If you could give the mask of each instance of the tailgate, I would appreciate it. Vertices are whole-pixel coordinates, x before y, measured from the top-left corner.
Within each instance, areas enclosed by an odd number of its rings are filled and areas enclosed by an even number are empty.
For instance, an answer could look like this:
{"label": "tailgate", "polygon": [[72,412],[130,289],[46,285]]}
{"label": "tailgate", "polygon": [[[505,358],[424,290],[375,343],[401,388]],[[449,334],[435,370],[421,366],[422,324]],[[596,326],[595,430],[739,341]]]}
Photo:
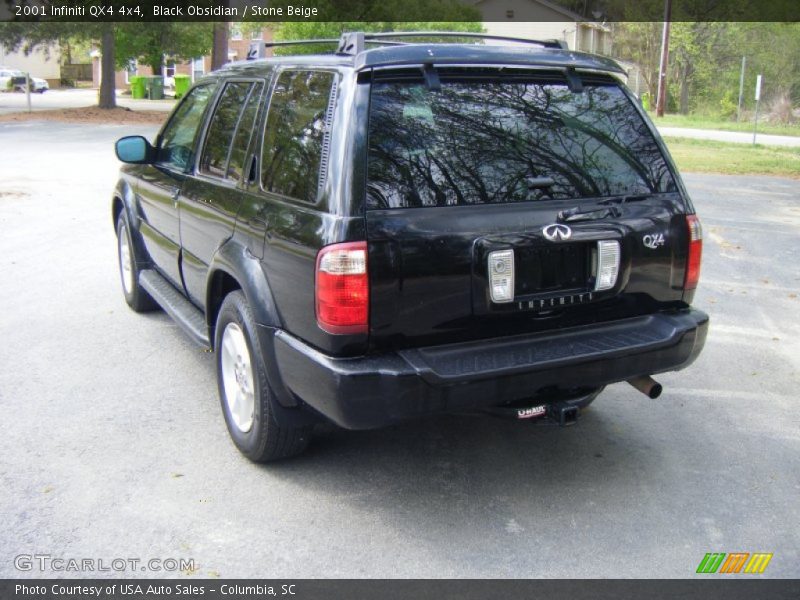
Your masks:
{"label": "tailgate", "polygon": [[[555,75],[500,75],[473,80],[467,70],[442,70],[438,89],[405,73],[397,80],[385,74],[371,84],[366,210],[370,296],[370,342],[373,348],[398,348],[431,345],[537,331],[648,314],[681,300],[687,241],[685,214],[689,207],[678,189],[673,168],[640,112],[615,80],[585,78],[583,92],[577,93]],[[492,272],[506,267],[506,279]]]}

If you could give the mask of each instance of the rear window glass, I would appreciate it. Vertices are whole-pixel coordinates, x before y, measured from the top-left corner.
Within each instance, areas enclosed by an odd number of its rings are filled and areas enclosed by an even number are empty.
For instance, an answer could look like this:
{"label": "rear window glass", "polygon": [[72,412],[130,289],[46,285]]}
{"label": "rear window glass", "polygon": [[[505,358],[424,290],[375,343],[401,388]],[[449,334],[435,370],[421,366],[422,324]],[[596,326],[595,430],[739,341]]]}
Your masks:
{"label": "rear window glass", "polygon": [[560,82],[443,82],[439,90],[428,89],[424,83],[390,82],[372,84],[370,108],[367,207],[373,209],[480,204],[611,196],[675,191],[675,184],[663,156],[647,126],[623,91],[615,84],[585,86],[583,93],[575,93]]}

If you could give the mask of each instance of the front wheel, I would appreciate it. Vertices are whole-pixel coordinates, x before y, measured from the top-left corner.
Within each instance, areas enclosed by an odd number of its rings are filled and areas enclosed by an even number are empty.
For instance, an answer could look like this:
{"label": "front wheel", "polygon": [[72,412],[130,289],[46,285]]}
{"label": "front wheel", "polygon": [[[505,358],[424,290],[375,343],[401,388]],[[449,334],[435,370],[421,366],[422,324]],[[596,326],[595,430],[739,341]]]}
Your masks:
{"label": "front wheel", "polygon": [[117,224],[118,256],[119,267],[124,297],[128,305],[136,312],[145,312],[154,310],[159,307],[146,290],[142,288],[138,281],[139,267],[136,260],[133,243],[128,224],[124,214],[120,214]]}
{"label": "front wheel", "polygon": [[256,326],[249,306],[242,291],[234,291],[225,298],[219,312],[215,332],[215,343],[218,383],[221,406],[229,433],[234,443],[242,453],[254,462],[267,462],[300,454],[306,449],[311,437],[312,427],[287,428],[279,426],[273,417],[273,404],[276,400],[268,382],[264,360],[257,337]]}

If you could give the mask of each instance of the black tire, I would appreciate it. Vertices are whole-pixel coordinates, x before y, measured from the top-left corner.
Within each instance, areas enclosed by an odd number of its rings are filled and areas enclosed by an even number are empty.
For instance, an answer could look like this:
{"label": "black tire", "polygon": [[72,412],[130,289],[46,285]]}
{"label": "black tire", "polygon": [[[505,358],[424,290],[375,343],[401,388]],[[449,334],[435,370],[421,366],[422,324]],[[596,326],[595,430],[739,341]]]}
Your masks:
{"label": "black tire", "polygon": [[[117,223],[117,254],[123,294],[128,305],[136,312],[147,312],[159,308],[157,304],[148,293],[139,283],[138,278],[140,268],[137,262],[132,238],[127,220],[123,212],[119,217]],[[132,280],[126,285],[126,275],[123,265],[123,242],[127,244]]]}
{"label": "black tire", "polygon": [[[226,296],[218,314],[215,331],[215,342],[217,377],[221,407],[230,436],[239,451],[252,461],[259,463],[268,462],[299,455],[306,449],[310,440],[313,427],[309,426],[293,428],[279,426],[273,417],[273,404],[276,400],[268,382],[263,354],[257,340],[256,326],[249,306],[242,291],[234,291]],[[252,424],[247,431],[243,431],[236,423],[230,408],[223,379],[223,335],[230,324],[234,325],[233,330],[242,333],[249,356],[249,363],[251,367],[254,402],[252,414]]]}

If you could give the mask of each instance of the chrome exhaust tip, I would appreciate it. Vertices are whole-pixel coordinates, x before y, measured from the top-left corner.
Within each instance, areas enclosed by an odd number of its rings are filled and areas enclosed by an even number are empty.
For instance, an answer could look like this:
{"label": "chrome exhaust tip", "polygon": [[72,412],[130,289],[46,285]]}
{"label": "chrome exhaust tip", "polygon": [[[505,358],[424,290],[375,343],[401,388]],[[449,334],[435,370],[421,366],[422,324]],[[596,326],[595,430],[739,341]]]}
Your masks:
{"label": "chrome exhaust tip", "polygon": [[627,380],[628,383],[651,399],[657,399],[661,394],[663,390],[662,385],[657,382],[650,376],[640,376]]}

